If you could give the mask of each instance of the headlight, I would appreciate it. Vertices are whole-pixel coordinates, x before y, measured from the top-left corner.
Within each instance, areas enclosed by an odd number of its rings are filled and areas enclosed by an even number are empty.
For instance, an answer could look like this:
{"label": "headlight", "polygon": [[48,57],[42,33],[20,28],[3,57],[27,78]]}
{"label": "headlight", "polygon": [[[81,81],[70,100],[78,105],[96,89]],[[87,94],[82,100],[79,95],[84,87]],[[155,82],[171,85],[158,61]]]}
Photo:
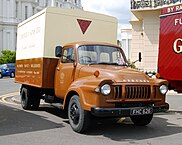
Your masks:
{"label": "headlight", "polygon": [[111,90],[111,88],[109,84],[104,84],[101,88],[101,92],[103,95],[107,95],[110,94]]}
{"label": "headlight", "polygon": [[160,93],[164,95],[165,94],[167,93],[168,89],[169,88],[165,85],[161,85],[159,89],[160,89]]}

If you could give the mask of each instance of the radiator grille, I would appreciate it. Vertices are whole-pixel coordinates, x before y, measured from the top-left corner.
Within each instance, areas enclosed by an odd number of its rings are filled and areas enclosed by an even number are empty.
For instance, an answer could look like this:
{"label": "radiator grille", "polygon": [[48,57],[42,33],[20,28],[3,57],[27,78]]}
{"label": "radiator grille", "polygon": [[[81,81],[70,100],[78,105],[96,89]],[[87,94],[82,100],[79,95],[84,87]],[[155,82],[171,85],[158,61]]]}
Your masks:
{"label": "radiator grille", "polygon": [[150,92],[151,94],[150,87],[151,86],[125,86],[125,98],[128,99],[146,99],[150,98]]}
{"label": "radiator grille", "polygon": [[[125,96],[122,98],[129,99],[149,99],[150,97],[151,91],[150,86],[126,86],[124,87],[125,89]],[[115,99],[121,99],[122,97],[122,86],[117,86],[115,87],[114,88],[114,95]],[[155,93],[154,95],[156,95]]]}
{"label": "radiator grille", "polygon": [[115,95],[115,99],[121,99],[122,93],[122,86],[118,86],[114,88]]}

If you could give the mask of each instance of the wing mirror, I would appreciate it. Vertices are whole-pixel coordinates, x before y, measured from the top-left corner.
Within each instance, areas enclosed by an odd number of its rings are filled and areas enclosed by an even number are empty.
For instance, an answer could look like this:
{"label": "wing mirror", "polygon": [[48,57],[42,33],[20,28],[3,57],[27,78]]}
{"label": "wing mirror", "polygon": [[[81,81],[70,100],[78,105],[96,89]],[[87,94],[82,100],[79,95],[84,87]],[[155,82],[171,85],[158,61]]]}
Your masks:
{"label": "wing mirror", "polygon": [[55,51],[55,56],[57,57],[61,57],[62,55],[62,47],[60,46],[56,46]]}
{"label": "wing mirror", "polygon": [[137,60],[132,63],[141,62],[142,58],[141,53],[140,51],[138,55],[138,60]]}
{"label": "wing mirror", "polygon": [[142,59],[141,52],[139,52],[139,60],[137,61],[141,62]]}

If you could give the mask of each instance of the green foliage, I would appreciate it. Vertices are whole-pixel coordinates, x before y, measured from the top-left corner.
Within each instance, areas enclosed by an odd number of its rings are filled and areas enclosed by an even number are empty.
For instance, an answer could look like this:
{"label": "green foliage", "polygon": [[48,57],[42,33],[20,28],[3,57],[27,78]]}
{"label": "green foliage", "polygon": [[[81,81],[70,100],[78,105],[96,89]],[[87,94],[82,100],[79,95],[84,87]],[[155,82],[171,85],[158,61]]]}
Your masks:
{"label": "green foliage", "polygon": [[136,69],[135,63],[133,61],[132,63],[130,59],[128,59],[128,66],[131,68]]}
{"label": "green foliage", "polygon": [[0,57],[0,64],[13,63],[15,63],[16,57],[16,52],[14,51],[6,50],[2,50],[1,53],[2,55]]}

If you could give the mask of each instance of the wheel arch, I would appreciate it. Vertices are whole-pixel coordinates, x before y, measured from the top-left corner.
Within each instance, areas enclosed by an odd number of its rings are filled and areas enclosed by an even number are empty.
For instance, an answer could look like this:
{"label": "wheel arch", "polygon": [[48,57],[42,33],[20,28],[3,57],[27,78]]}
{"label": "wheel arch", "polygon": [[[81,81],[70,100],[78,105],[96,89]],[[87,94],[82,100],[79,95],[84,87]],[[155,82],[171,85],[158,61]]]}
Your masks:
{"label": "wheel arch", "polygon": [[80,99],[80,103],[81,103],[83,109],[89,111],[91,110],[91,108],[89,104],[87,104],[85,100],[83,90],[82,92],[81,88],[70,88],[66,94],[64,98],[65,98],[64,101],[63,105],[63,109],[67,109],[68,107],[69,102],[72,96],[74,95],[78,95]]}
{"label": "wheel arch", "polygon": [[80,95],[74,90],[70,91],[69,92],[66,96],[66,99],[64,101],[64,110],[67,110],[68,108],[69,102],[71,98],[75,95],[78,95],[80,98]]}

